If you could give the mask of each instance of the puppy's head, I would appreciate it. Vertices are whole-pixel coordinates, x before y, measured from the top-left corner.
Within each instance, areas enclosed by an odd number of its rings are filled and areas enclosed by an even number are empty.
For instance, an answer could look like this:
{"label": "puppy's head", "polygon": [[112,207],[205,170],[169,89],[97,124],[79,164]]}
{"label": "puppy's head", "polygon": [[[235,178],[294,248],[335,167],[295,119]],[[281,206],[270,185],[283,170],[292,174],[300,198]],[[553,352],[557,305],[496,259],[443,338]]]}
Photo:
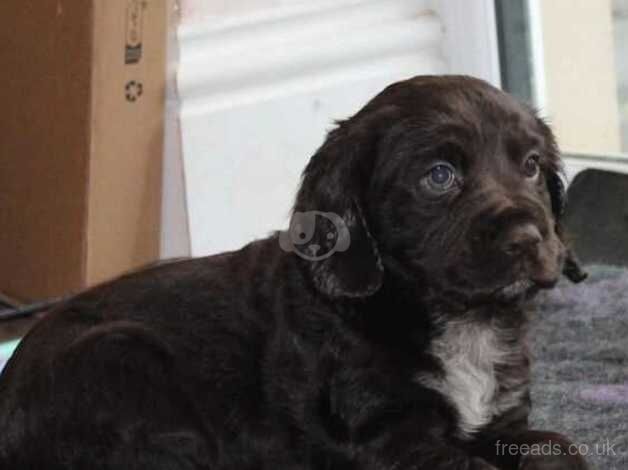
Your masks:
{"label": "puppy's head", "polygon": [[[506,94],[477,79],[450,76],[446,77],[419,77],[392,85],[377,96],[353,117],[338,124],[306,168],[295,207],[296,213],[319,211],[337,214],[343,221],[349,233],[348,249],[309,265],[315,285],[327,295],[334,297],[364,297],[375,293],[386,280],[403,279],[444,298],[451,297],[467,303],[476,299],[515,300],[534,290],[554,286],[562,271],[574,282],[582,280],[584,274],[563,242],[559,220],[564,204],[564,189],[560,175],[561,165],[556,142],[548,126],[530,110]],[[322,246],[326,243],[325,235],[314,233],[311,238]]]}

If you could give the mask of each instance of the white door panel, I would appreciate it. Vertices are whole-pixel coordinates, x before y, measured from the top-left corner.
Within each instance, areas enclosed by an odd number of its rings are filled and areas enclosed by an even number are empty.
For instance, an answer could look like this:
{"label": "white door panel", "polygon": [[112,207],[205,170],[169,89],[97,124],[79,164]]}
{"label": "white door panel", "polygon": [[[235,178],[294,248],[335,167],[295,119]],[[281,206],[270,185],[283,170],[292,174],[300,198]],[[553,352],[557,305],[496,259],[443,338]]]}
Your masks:
{"label": "white door panel", "polygon": [[409,76],[412,72],[397,69],[389,74],[360,82],[344,82],[340,85],[229,108],[207,114],[195,113],[183,117],[183,133],[188,209],[193,254],[198,255],[237,248],[248,241],[287,226],[289,211],[302,171],[310,157],[321,144],[326,133],[331,127],[331,117],[346,117],[358,110],[369,98],[387,84],[403,76]]}
{"label": "white door panel", "polygon": [[[497,83],[498,79],[492,60],[496,53],[494,37],[486,32],[494,18],[488,8],[492,0],[465,2],[458,0],[232,0],[228,2],[208,2],[204,0],[181,0],[182,24],[179,31],[178,87],[186,206],[191,254],[197,256],[238,248],[249,241],[287,226],[290,208],[304,166],[323,141],[334,120],[349,117],[389,83],[420,74],[472,73]],[[487,57],[473,57],[487,40]],[[457,33],[446,40],[447,30],[454,27]],[[467,8],[468,17],[456,8]],[[465,55],[465,45],[474,49]]]}

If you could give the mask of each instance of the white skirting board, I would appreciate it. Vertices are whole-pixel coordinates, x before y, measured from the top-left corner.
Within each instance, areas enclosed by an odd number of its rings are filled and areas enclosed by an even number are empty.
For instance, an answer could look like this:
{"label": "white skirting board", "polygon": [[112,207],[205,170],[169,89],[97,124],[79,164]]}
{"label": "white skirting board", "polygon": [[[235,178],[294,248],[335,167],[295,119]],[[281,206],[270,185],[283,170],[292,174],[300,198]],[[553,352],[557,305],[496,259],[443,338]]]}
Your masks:
{"label": "white skirting board", "polygon": [[586,169],[592,168],[628,174],[628,157],[622,155],[598,157],[581,154],[572,154],[564,157],[565,171],[568,182],[571,182],[578,173]]}

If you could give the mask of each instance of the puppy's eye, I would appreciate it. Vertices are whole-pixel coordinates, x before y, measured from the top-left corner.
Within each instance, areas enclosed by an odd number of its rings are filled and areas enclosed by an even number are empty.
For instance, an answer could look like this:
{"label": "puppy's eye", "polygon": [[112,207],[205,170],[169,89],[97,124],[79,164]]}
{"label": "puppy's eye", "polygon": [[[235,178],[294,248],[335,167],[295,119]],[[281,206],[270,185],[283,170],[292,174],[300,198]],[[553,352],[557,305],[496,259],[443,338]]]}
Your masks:
{"label": "puppy's eye", "polygon": [[540,172],[540,168],[539,164],[540,156],[535,153],[529,155],[524,163],[523,169],[526,177],[531,178],[536,178]]}
{"label": "puppy's eye", "polygon": [[456,173],[454,168],[448,163],[441,162],[431,168],[425,176],[424,180],[428,188],[436,192],[445,192],[451,189],[456,184]]}

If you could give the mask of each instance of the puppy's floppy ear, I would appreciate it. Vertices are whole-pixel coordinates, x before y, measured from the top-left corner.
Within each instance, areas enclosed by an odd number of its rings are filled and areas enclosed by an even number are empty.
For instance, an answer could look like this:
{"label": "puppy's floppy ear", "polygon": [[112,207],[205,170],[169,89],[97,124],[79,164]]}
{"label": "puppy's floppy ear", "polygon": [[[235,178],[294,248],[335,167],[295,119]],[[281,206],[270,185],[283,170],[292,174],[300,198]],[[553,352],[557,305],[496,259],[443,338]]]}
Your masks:
{"label": "puppy's floppy ear", "polygon": [[[313,283],[320,292],[332,298],[362,298],[375,294],[382,284],[384,270],[376,243],[369,230],[363,203],[363,195],[369,183],[375,151],[376,132],[370,132],[364,127],[345,121],[329,133],[327,140],[312,158],[305,170],[294,209],[294,214],[314,211],[335,214],[342,227],[336,227],[343,250],[338,249],[324,259],[311,261],[303,260],[311,274]],[[315,229],[312,241],[321,247],[329,249],[328,227],[321,223]]]}
{"label": "puppy's floppy ear", "polygon": [[566,203],[566,194],[565,185],[559,173],[555,171],[549,171],[547,175],[547,183],[549,194],[550,194],[552,211],[554,216],[557,221],[562,217],[565,211]]}
{"label": "puppy's floppy ear", "polygon": [[[567,195],[564,182],[557,171],[549,171],[546,176],[547,185],[551,200],[552,211],[557,224],[557,232],[560,238],[564,238],[560,224],[560,220],[564,214],[567,201]],[[572,249],[568,247],[563,273],[568,279],[575,283],[583,282],[589,276],[583,269],[576,255]]]}

